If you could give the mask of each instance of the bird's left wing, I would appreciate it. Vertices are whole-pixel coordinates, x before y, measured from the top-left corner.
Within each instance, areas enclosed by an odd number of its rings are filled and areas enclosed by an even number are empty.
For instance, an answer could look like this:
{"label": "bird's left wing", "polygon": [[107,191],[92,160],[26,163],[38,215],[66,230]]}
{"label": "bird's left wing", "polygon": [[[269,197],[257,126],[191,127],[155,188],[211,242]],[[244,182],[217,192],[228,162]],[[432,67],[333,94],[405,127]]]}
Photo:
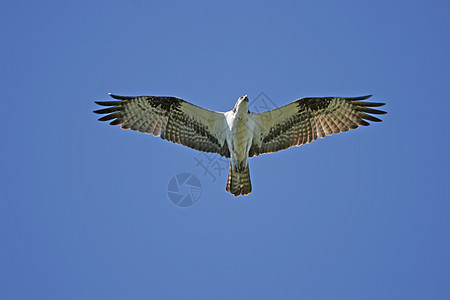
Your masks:
{"label": "bird's left wing", "polygon": [[200,151],[217,153],[228,158],[230,155],[225,139],[226,131],[226,121],[223,113],[213,111],[201,108],[179,98],[175,97],[145,96],[130,97],[110,94],[110,96],[119,101],[97,101],[96,104],[109,107],[102,109],[93,112],[100,114],[107,114],[98,120],[103,121],[114,120],[109,124],[114,125],[122,125],[121,128],[134,130],[159,136],[164,139],[179,144],[181,144]]}
{"label": "bird's left wing", "polygon": [[369,114],[385,114],[386,112],[369,107],[376,107],[383,106],[385,103],[365,102],[361,100],[367,100],[370,96],[352,97],[347,98],[338,97],[302,98],[277,109],[261,113],[252,114],[254,123],[253,142],[249,153],[249,157],[265,153],[269,153],[312,142],[319,137],[347,131],[361,126],[366,126],[370,124],[364,120],[376,122],[380,122],[381,120]]}

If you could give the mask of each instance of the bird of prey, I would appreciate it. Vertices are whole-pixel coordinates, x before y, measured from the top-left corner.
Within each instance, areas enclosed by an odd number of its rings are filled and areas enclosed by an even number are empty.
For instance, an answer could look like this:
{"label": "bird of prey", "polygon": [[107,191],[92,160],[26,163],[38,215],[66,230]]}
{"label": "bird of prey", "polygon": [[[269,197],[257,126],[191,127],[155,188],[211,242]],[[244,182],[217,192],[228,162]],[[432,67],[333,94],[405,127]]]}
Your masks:
{"label": "bird of prey", "polygon": [[99,114],[107,114],[98,120],[103,121],[112,120],[111,125],[119,125],[123,128],[159,136],[163,139],[201,151],[215,153],[231,159],[226,191],[236,196],[249,194],[252,190],[249,171],[248,158],[265,153],[270,153],[296,146],[306,144],[324,136],[347,131],[361,126],[369,126],[368,121],[378,122],[382,120],[371,115],[385,114],[385,111],[371,108],[382,106],[386,103],[368,102],[364,101],[372,95],[356,97],[326,97],[302,98],[276,109],[260,113],[253,113],[249,111],[249,103],[247,95],[240,97],[232,110],[225,112],[219,112],[206,109],[196,106],[178,97],[154,96],[121,96],[110,94],[117,101],[96,101],[98,105],[109,107],[93,111]]}

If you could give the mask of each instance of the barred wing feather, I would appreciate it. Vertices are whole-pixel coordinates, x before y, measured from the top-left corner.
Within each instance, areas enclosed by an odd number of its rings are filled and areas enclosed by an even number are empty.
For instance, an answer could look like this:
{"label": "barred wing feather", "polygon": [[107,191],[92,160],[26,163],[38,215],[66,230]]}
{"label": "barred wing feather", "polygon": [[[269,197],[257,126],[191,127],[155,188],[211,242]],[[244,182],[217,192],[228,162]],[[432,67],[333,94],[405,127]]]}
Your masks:
{"label": "barred wing feather", "polygon": [[117,101],[97,101],[97,105],[106,106],[109,108],[100,109],[93,112],[106,115],[98,119],[101,121],[107,121],[111,120],[110,125],[120,125],[124,128],[159,136],[163,139],[201,151],[217,153],[226,157],[231,157],[225,140],[226,130],[226,123],[224,114],[202,108],[176,97],[146,96],[129,97],[110,94],[112,98],[117,99]]}
{"label": "barred wing feather", "polygon": [[383,106],[385,103],[363,102],[372,95],[367,96],[355,97],[348,98],[338,97],[302,98],[277,109],[261,113],[253,114],[255,126],[253,137],[253,143],[249,153],[249,157],[265,153],[269,153],[312,142],[319,137],[322,138],[327,135],[343,132],[363,126],[371,125],[366,120],[374,122],[381,122],[381,120],[371,115],[383,114],[387,113],[370,107],[376,107]]}

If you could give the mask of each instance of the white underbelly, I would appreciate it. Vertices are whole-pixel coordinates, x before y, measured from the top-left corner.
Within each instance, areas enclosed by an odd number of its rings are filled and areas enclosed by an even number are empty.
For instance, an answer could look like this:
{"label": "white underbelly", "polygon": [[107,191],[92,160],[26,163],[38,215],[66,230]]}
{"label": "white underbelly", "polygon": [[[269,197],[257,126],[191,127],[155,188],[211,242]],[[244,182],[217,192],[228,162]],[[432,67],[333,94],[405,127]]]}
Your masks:
{"label": "white underbelly", "polygon": [[247,120],[241,119],[235,119],[232,126],[230,133],[229,139],[228,139],[231,152],[231,159],[238,162],[247,161],[249,151],[252,143],[253,133],[252,135],[253,129],[253,124]]}

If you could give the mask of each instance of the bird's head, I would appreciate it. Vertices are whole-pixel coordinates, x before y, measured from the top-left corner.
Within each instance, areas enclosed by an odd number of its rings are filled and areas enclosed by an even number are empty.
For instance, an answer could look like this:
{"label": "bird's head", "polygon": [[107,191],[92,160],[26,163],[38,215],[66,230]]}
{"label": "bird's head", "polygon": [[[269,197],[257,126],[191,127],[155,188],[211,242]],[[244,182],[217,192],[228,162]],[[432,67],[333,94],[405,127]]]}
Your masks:
{"label": "bird's head", "polygon": [[245,95],[241,97],[240,97],[237,102],[233,110],[235,113],[238,112],[248,112],[248,97],[249,96]]}

